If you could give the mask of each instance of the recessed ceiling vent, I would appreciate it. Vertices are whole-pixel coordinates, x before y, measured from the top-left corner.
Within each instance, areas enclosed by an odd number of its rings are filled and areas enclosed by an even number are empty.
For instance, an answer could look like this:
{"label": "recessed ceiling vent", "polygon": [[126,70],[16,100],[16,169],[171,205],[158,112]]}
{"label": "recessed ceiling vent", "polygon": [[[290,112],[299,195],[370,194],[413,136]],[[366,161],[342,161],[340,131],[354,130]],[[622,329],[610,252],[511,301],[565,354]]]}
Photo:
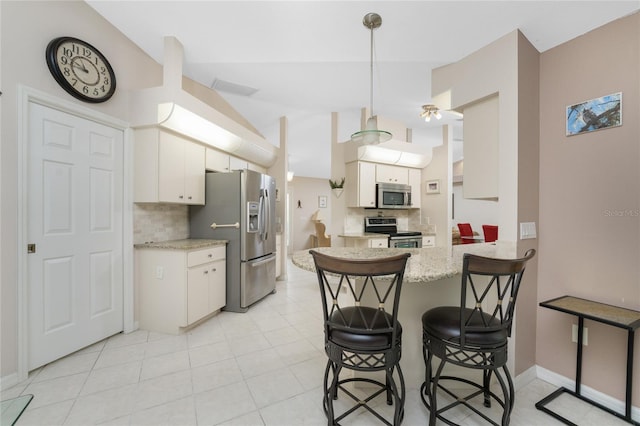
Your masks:
{"label": "recessed ceiling vent", "polygon": [[256,93],[259,89],[254,88],[215,78],[211,86],[212,89],[219,91],[237,95],[242,96],[249,97]]}

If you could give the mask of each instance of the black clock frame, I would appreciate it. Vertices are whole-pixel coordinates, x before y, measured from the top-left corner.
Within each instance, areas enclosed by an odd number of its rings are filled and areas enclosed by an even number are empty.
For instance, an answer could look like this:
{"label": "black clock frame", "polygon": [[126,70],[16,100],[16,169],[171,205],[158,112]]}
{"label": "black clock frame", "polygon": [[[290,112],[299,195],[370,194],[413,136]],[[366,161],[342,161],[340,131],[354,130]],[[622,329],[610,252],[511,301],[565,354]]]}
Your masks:
{"label": "black clock frame", "polygon": [[[110,99],[116,91],[116,80],[115,73],[111,65],[107,59],[99,50],[89,43],[74,37],[64,36],[55,38],[48,43],[46,50],[46,63],[53,77],[63,89],[76,98],[85,102],[94,103],[101,103]],[[85,46],[93,51],[104,63],[112,83],[109,91],[103,96],[99,98],[90,97],[76,90],[64,77],[62,71],[58,65],[56,56],[59,46],[66,42],[73,42]]]}

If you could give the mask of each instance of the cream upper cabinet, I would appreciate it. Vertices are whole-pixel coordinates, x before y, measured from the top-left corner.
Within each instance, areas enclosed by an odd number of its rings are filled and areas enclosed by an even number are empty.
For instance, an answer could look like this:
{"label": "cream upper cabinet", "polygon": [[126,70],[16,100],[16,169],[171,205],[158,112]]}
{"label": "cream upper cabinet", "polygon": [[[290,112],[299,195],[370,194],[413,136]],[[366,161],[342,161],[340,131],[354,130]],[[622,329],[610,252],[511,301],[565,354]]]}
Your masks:
{"label": "cream upper cabinet", "polygon": [[409,184],[411,187],[411,196],[412,208],[421,208],[421,169],[411,169],[411,167],[408,171],[409,180]]}
{"label": "cream upper cabinet", "polygon": [[232,156],[227,153],[210,148],[206,148],[206,162],[205,166],[207,171],[222,172],[226,173],[234,170],[243,169],[247,169],[266,174],[267,170],[263,167],[239,158]]}
{"label": "cream upper cabinet", "polygon": [[499,154],[498,150],[499,138],[498,130],[499,126],[499,99],[496,95],[464,107],[464,117],[463,130],[465,139],[463,149],[464,158],[463,179],[463,198],[497,198],[499,194],[499,182],[498,178],[499,162]]}
{"label": "cream upper cabinet", "polygon": [[248,162],[245,160],[232,156],[230,156],[230,166],[229,166],[231,171],[236,170],[244,170],[248,168]]}
{"label": "cream upper cabinet", "polygon": [[226,153],[209,148],[206,148],[206,160],[205,167],[207,171],[224,172],[229,172],[230,170],[229,166],[230,162],[230,155]]}
{"label": "cream upper cabinet", "polygon": [[247,163],[247,168],[250,170],[265,174],[267,174],[267,170],[266,168],[255,164],[250,162]]}
{"label": "cream upper cabinet", "polygon": [[376,201],[376,164],[364,162],[352,162],[345,165],[345,191],[347,199],[347,207],[375,207]]}
{"label": "cream upper cabinet", "polygon": [[139,202],[191,204],[204,204],[205,193],[204,189],[205,181],[205,147],[173,134],[157,129],[140,129],[135,132],[134,202]]}
{"label": "cream upper cabinet", "polygon": [[408,168],[403,167],[399,166],[395,166],[382,164],[376,164],[376,182],[385,183],[403,184],[407,185],[409,182]]}

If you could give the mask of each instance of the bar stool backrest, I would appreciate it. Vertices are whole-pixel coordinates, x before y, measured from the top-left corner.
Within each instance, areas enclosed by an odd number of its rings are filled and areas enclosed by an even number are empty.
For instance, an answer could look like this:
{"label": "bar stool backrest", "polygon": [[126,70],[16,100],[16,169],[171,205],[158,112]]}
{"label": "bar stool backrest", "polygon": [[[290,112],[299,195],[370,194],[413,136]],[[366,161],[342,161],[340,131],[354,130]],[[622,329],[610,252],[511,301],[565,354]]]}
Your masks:
{"label": "bar stool backrest", "polygon": [[461,296],[461,307],[466,307],[470,310],[460,309],[461,338],[460,345],[464,347],[466,334],[473,333],[491,332],[505,330],[510,337],[516,300],[526,264],[537,253],[533,248],[525,253],[524,257],[517,259],[503,259],[491,258],[465,253],[463,259],[463,266]]}

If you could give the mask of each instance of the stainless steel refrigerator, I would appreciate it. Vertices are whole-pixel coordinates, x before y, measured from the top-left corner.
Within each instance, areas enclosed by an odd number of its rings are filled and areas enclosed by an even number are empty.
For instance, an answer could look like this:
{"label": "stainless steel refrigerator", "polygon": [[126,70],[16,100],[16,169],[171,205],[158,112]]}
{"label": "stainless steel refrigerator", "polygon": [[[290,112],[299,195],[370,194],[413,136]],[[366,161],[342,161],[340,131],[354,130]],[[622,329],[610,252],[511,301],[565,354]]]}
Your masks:
{"label": "stainless steel refrigerator", "polygon": [[275,291],[275,180],[270,176],[249,170],[238,170],[228,173],[207,173],[205,187],[205,206],[190,206],[190,238],[202,238],[228,240],[226,262],[227,277],[225,310],[236,312],[246,312],[249,306]]}

